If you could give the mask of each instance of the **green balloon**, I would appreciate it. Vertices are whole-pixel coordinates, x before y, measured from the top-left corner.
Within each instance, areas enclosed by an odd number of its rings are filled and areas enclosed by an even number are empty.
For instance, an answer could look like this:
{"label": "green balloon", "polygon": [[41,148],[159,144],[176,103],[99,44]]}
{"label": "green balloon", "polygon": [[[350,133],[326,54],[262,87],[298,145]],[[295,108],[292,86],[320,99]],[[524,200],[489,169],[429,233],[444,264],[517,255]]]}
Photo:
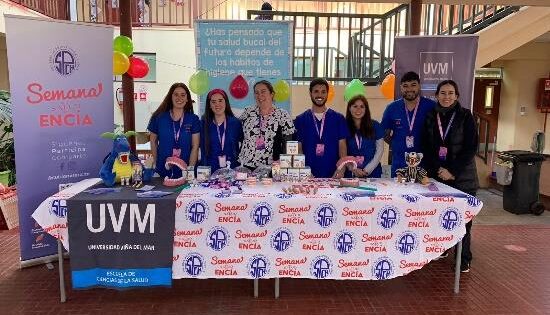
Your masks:
{"label": "green balloon", "polygon": [[207,92],[209,88],[209,79],[207,71],[203,70],[199,70],[191,76],[189,83],[189,89],[194,93],[198,95],[201,95]]}
{"label": "green balloon", "polygon": [[360,95],[365,95],[365,89],[363,83],[358,79],[353,79],[346,87],[344,93],[344,98],[346,102],[348,101],[355,96]]}
{"label": "green balloon", "polygon": [[132,41],[129,37],[120,35],[116,37],[113,42],[113,51],[117,51],[122,53],[128,57],[132,55],[133,53],[133,45]]}
{"label": "green balloon", "polygon": [[278,80],[274,85],[273,87],[275,92],[274,96],[274,100],[277,102],[283,102],[289,99],[290,95],[290,87],[288,83],[284,80]]}

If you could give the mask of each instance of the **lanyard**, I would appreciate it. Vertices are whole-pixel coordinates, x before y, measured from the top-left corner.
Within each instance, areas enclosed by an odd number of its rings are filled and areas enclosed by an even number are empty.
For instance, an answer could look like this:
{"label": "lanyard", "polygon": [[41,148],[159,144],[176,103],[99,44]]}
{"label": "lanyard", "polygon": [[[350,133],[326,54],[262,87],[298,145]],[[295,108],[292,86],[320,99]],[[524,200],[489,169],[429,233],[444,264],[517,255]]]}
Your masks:
{"label": "lanyard", "polygon": [[360,152],[362,144],[362,138],[363,140],[362,136],[359,136],[357,132],[355,135],[355,139],[357,146],[357,147]]}
{"label": "lanyard", "polygon": [[446,129],[445,133],[443,133],[441,120],[440,117],[439,113],[437,113],[437,120],[440,134],[442,142],[444,142],[447,135],[449,131],[455,117],[456,112],[454,112],[450,120]]}
{"label": "lanyard", "polygon": [[179,121],[179,128],[177,132],[176,131],[174,123],[173,126],[172,124],[173,128],[174,137],[176,145],[178,144],[178,139],[179,141],[180,134],[182,127],[184,117],[184,113],[183,113]]}
{"label": "lanyard", "polygon": [[324,112],[322,117],[321,120],[321,125],[320,130],[318,126],[317,127],[317,122],[314,114],[312,110],[310,110],[313,121],[315,127],[320,140],[322,140],[322,135],[323,135],[325,119],[326,113],[327,111]]}
{"label": "lanyard", "polygon": [[415,108],[413,113],[412,122],[409,116],[408,110],[406,104],[404,105],[405,113],[407,118],[409,129],[409,135],[412,134],[413,129],[417,112],[419,106],[420,98],[419,96],[417,103],[416,101],[416,103]]}
{"label": "lanyard", "polygon": [[223,123],[223,127],[224,129],[223,134],[220,133],[220,129],[218,125],[215,123],[216,128],[219,142],[220,142],[221,150],[223,153],[225,142],[225,137],[227,129],[226,125],[226,121],[225,119]]}

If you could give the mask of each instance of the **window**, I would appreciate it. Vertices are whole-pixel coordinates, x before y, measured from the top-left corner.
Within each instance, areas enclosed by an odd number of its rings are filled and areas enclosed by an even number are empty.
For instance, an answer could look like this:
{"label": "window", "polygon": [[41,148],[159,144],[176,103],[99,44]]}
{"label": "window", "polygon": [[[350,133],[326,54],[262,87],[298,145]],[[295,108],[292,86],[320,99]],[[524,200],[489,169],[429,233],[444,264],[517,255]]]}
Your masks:
{"label": "window", "polygon": [[484,108],[489,109],[491,109],[493,106],[493,100],[494,90],[494,86],[486,86]]}

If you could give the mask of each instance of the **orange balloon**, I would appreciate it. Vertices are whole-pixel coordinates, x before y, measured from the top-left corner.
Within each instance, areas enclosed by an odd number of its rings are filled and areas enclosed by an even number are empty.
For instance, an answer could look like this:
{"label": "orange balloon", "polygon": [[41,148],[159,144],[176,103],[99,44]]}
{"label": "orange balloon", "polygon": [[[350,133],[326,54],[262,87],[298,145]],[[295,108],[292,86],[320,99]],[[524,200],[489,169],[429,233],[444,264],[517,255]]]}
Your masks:
{"label": "orange balloon", "polygon": [[327,103],[331,103],[334,98],[335,94],[335,89],[333,85],[331,84],[329,84],[329,86],[327,98]]}
{"label": "orange balloon", "polygon": [[384,79],[380,87],[380,90],[384,97],[388,99],[389,100],[394,100],[395,84],[395,75],[393,74],[388,74]]}

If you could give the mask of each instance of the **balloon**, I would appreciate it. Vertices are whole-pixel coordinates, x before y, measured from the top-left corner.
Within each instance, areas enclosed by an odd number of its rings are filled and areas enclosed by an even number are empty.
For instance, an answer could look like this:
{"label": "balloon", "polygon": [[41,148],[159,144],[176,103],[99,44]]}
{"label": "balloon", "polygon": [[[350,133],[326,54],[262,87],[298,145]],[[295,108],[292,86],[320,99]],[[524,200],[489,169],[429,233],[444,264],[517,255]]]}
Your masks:
{"label": "balloon", "polygon": [[331,103],[334,98],[335,94],[335,89],[333,85],[331,84],[329,84],[329,87],[327,97],[327,103]]}
{"label": "balloon", "polygon": [[116,75],[121,75],[125,73],[128,71],[130,64],[128,57],[122,53],[117,51],[116,51],[114,52],[113,53],[113,74]]}
{"label": "balloon", "polygon": [[196,72],[190,77],[189,85],[189,89],[194,93],[198,95],[201,95],[207,92],[209,88],[209,80],[208,73],[204,70],[200,70]]}
{"label": "balloon", "polygon": [[122,53],[128,57],[132,55],[133,53],[133,45],[132,41],[129,37],[120,35],[116,37],[113,42],[113,51],[117,51]]}
{"label": "balloon", "polygon": [[132,55],[129,59],[130,64],[129,68],[127,72],[132,78],[141,78],[145,77],[148,73],[149,71],[149,67],[148,62],[144,59],[139,57],[133,56]]}
{"label": "balloon", "polygon": [[360,95],[365,95],[365,89],[363,83],[358,79],[354,79],[346,86],[344,94],[344,98],[346,102],[348,101],[355,96]]}
{"label": "balloon", "polygon": [[288,100],[290,95],[290,87],[288,83],[284,80],[278,80],[273,86],[275,94],[274,95],[274,100],[277,102],[283,102]]}
{"label": "balloon", "polygon": [[230,94],[237,99],[241,99],[247,96],[247,95],[249,91],[249,87],[248,83],[242,75],[237,75],[230,84],[229,91],[230,89]]}
{"label": "balloon", "polygon": [[390,100],[394,100],[395,82],[395,75],[393,74],[388,74],[384,79],[380,87],[380,90],[386,99]]}

